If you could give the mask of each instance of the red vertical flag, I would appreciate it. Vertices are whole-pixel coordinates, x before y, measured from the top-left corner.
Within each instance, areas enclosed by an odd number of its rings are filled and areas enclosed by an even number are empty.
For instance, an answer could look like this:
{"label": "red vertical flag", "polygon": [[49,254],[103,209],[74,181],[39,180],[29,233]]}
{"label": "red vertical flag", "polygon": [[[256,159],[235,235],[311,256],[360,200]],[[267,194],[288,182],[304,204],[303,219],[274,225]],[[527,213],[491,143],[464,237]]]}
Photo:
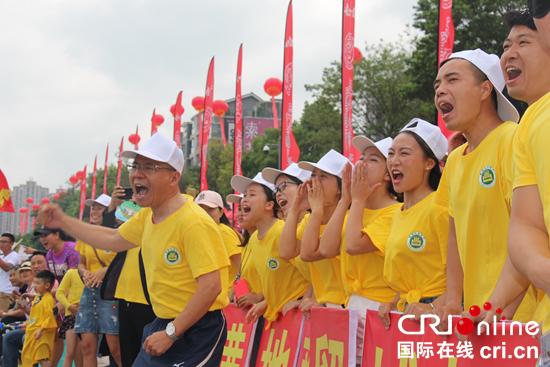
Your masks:
{"label": "red vertical flag", "polygon": [[[446,60],[452,54],[454,42],[454,25],[452,17],[452,10],[453,0],[439,0],[439,21],[438,44],[438,60],[437,65],[438,71],[442,61]],[[453,132],[447,129],[441,115],[437,111],[437,124],[440,128],[443,134],[448,138],[452,135]]]}
{"label": "red vertical flag", "polygon": [[105,160],[104,176],[103,189],[103,194],[107,194],[107,181],[108,165],[108,161],[109,143],[107,146]]}
{"label": "red vertical flag", "polygon": [[6,178],[1,169],[0,172],[0,212],[16,212],[12,202],[10,189]]}
{"label": "red vertical flag", "polygon": [[152,125],[151,130],[151,136],[153,136],[156,132],[157,134],[157,126],[154,120],[155,114],[155,110],[157,109],[154,109],[153,114],[151,120]]}
{"label": "red vertical flag", "polygon": [[79,220],[82,220],[83,216],[86,198],[87,190],[87,183],[86,185],[87,177],[87,166],[84,167],[82,179],[80,183],[81,192],[80,203],[79,216]]}
{"label": "red vertical flag", "polygon": [[344,0],[343,5],[342,61],[342,109],[343,155],[347,157],[353,164],[360,158],[360,153],[352,146],[352,140],[354,136],[353,125],[353,83],[354,75],[353,71],[355,50],[354,43],[355,9],[355,0]]}
{"label": "red vertical flag", "polygon": [[281,119],[282,123],[281,140],[281,165],[280,169],[284,170],[293,162],[297,163],[299,159],[300,150],[295,140],[292,130],[292,115],[293,93],[293,20],[292,1],[290,1],[287,13],[286,29],[285,33],[283,87],[283,93],[282,102],[283,106]]}
{"label": "red vertical flag", "polygon": [[180,91],[178,95],[176,103],[174,109],[174,137],[173,139],[176,143],[179,149],[181,146],[181,117],[184,109],[180,109],[182,98],[182,92]]}
{"label": "red vertical flag", "polygon": [[25,228],[24,229],[25,221],[25,213],[21,213],[20,220],[20,235],[23,236]]}
{"label": "red vertical flag", "polygon": [[234,175],[242,175],[242,170],[241,166],[242,160],[243,130],[242,121],[242,100],[241,87],[242,65],[242,43],[239,49],[237,71],[236,83],[235,114],[234,158]]}
{"label": "red vertical flag", "polygon": [[[96,155],[94,163],[93,177],[92,182],[91,199],[95,199],[96,190],[96,186],[97,168],[97,155]],[[91,224],[91,214],[90,217],[89,221]]]}
{"label": "red vertical flag", "polygon": [[121,154],[123,150],[123,146],[124,136],[121,140],[121,142],[118,160],[118,165],[117,176],[116,185],[120,187],[121,171],[122,163],[122,159]]}
{"label": "red vertical flag", "polygon": [[139,149],[138,142],[139,144],[139,140],[138,127],[139,127],[137,124],[136,129],[136,131],[135,136],[136,136],[135,140],[134,149],[137,150]]}
{"label": "red vertical flag", "polygon": [[201,149],[202,151],[201,164],[200,192],[208,190],[207,177],[206,173],[207,171],[207,151],[210,132],[213,109],[214,81],[214,57],[213,57],[210,64],[208,72],[205,94],[203,129],[202,133],[203,135]]}

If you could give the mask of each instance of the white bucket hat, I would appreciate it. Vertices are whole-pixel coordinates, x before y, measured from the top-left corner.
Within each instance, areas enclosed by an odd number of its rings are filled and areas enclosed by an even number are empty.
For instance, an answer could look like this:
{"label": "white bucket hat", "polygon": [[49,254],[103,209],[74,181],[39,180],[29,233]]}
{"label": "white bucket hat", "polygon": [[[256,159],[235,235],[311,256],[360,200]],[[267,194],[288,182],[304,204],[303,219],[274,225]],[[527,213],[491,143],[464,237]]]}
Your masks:
{"label": "white bucket hat", "polygon": [[184,166],[184,158],[183,153],[174,141],[159,133],[156,133],[148,140],[144,144],[140,150],[129,150],[121,152],[121,157],[126,158],[134,158],[138,155],[161,162],[167,163],[176,170],[181,173]]}
{"label": "white bucket hat", "polygon": [[448,146],[448,142],[446,138],[441,131],[439,127],[428,122],[417,118],[413,118],[400,132],[409,131],[416,133],[428,146],[432,151],[439,161],[446,155]]}
{"label": "white bucket hat", "polygon": [[377,142],[374,142],[370,139],[364,136],[355,136],[352,141],[353,146],[362,154],[367,147],[375,146],[384,156],[387,160],[388,154],[389,148],[390,148],[393,141],[394,140],[390,137],[385,138]]}
{"label": "white bucket hat", "polygon": [[262,172],[262,177],[268,182],[274,184],[276,180],[279,175],[283,174],[294,177],[303,182],[309,179],[311,175],[311,171],[307,171],[300,168],[297,163],[292,163],[283,171],[272,168],[264,168]]}
{"label": "white bucket hat", "polygon": [[488,54],[480,49],[469,50],[453,53],[445,62],[449,60],[458,58],[466,60],[470,62],[485,74],[494,87],[497,93],[497,110],[500,118],[504,121],[511,121],[517,123],[519,122],[519,113],[509,100],[504,96],[502,92],[505,86],[505,82],[501,66],[499,56],[492,54]]}
{"label": "white bucket hat", "polygon": [[298,164],[299,168],[304,169],[302,170],[312,171],[317,168],[335,176],[342,178],[342,172],[346,164],[351,162],[344,156],[336,151],[332,149],[327,153],[316,163],[303,161]]}
{"label": "white bucket hat", "polygon": [[260,171],[256,176],[252,179],[242,176],[234,175],[231,180],[231,185],[234,190],[240,193],[244,193],[244,192],[249,184],[256,183],[263,185],[267,187],[272,191],[276,190],[275,189],[274,185],[264,180]]}
{"label": "white bucket hat", "polygon": [[108,207],[111,201],[111,197],[105,194],[101,194],[97,199],[88,199],[85,201],[85,205],[92,207],[94,203],[97,203],[103,206]]}

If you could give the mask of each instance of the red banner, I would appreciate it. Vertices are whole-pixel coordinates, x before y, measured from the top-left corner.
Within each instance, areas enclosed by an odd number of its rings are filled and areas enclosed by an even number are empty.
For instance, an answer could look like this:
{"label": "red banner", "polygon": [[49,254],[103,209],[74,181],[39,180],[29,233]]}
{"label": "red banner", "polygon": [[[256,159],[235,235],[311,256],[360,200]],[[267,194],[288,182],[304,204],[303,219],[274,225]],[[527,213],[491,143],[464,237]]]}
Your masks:
{"label": "red banner", "polygon": [[0,172],[0,212],[16,212],[12,202],[11,197],[11,192],[6,178],[1,169]]}
{"label": "red banner", "polygon": [[181,149],[181,118],[183,111],[179,107],[181,106],[182,96],[182,92],[180,91],[178,95],[174,109],[174,132],[173,139],[176,143],[179,149],[180,147]]}
{"label": "red banner", "polygon": [[[241,166],[242,162],[243,138],[242,104],[241,84],[242,70],[242,43],[239,49],[237,70],[236,85],[235,119],[234,156],[234,175],[242,175],[242,170]],[[239,194],[236,190],[234,194]]]}
{"label": "red banner", "polygon": [[87,165],[86,165],[83,171],[82,179],[80,183],[81,195],[80,199],[79,220],[82,220],[83,216],[86,198],[87,192],[87,187],[86,183],[87,177]]}
{"label": "red banner", "polygon": [[151,136],[153,136],[156,132],[157,134],[157,126],[154,120],[155,114],[155,109],[154,108],[153,113],[151,120],[152,125],[151,130]]}
{"label": "red banner", "polygon": [[286,316],[277,318],[279,319],[272,323],[269,328],[263,330],[256,365],[260,367],[279,366],[296,366],[302,335],[301,330],[302,330],[305,318],[299,309],[292,309]]}
{"label": "red banner", "polygon": [[138,124],[136,127],[136,131],[135,135],[136,137],[134,147],[135,150],[138,150],[139,149],[138,142],[139,144],[138,138],[139,136],[138,131],[138,126],[139,128]]}
{"label": "red banner", "polygon": [[[281,170],[285,169],[293,162],[297,163],[299,159],[300,150],[295,140],[292,130],[292,114],[293,92],[293,22],[292,1],[290,1],[287,14],[285,37],[284,59],[283,92],[282,103],[283,105],[281,121],[282,121],[281,142]],[[274,112],[276,110],[274,105]]]}
{"label": "red banner", "polygon": [[108,165],[108,161],[109,143],[107,146],[105,160],[104,176],[103,181],[103,194],[107,194],[107,181]]}
{"label": "red banner", "polygon": [[210,133],[213,108],[214,84],[214,57],[213,57],[210,64],[208,72],[205,94],[203,129],[202,133],[203,135],[201,149],[202,150],[201,163],[200,191],[208,190],[207,177],[206,173],[208,165],[207,160],[207,151]]}
{"label": "red banner", "polygon": [[[392,313],[389,331],[385,329],[378,316],[378,311],[367,310],[362,366],[376,367],[387,366],[391,367],[412,366],[426,367],[430,366],[477,367],[496,366],[503,367],[534,366],[538,355],[538,341],[526,332],[525,327],[529,325],[517,323],[513,326],[508,322],[500,322],[489,325],[489,334],[477,335],[477,323],[469,337],[471,344],[460,344],[453,331],[445,340],[440,335],[436,335],[429,324],[436,323],[434,319],[426,318],[422,329],[422,325],[408,320],[402,319],[402,328],[407,334],[401,332],[399,326],[401,314]],[[454,316],[452,331],[460,318]],[[409,335],[416,331],[417,335]]]}
{"label": "red banner", "polygon": [[235,305],[231,303],[223,311],[227,324],[227,339],[224,348],[222,360],[220,367],[248,367],[252,350],[252,346],[256,329],[257,323],[246,324],[246,315],[249,309],[238,309]]}
{"label": "red banner", "polygon": [[[96,189],[96,185],[97,167],[97,154],[94,161],[94,166],[92,184],[91,195],[91,199],[95,199]],[[91,224],[91,216],[90,214],[89,221]]]}
{"label": "red banner", "polygon": [[355,0],[343,0],[343,17],[342,50],[342,109],[343,155],[349,159],[354,164],[360,157],[360,153],[352,146],[352,139],[354,138],[353,123],[353,82],[354,76],[353,72],[355,48],[354,43],[355,7]]}
{"label": "red banner", "polygon": [[331,366],[356,367],[356,333],[358,322],[358,314],[357,310],[353,310],[321,307],[313,307],[311,311],[310,319],[304,322],[302,342],[297,366],[301,367],[318,366]]}
{"label": "red banner", "polygon": [[118,161],[117,178],[116,185],[119,186],[120,186],[121,173],[122,163],[122,159],[121,154],[123,150],[123,146],[124,136],[121,140],[121,143],[119,153]]}
{"label": "red banner", "polygon": [[[440,0],[439,9],[438,55],[438,65],[437,63],[438,71],[442,61],[446,60],[452,54],[454,42],[454,25],[452,17],[452,10],[453,0]],[[439,112],[437,112],[437,123],[444,135],[448,138],[452,135],[453,132],[447,129],[443,120]]]}
{"label": "red banner", "polygon": [[36,222],[37,218],[35,215],[33,218],[31,230],[32,232],[36,226]]}
{"label": "red banner", "polygon": [[24,234],[24,226],[25,220],[24,218],[26,217],[25,213],[22,213],[20,217],[20,235],[23,236]]}

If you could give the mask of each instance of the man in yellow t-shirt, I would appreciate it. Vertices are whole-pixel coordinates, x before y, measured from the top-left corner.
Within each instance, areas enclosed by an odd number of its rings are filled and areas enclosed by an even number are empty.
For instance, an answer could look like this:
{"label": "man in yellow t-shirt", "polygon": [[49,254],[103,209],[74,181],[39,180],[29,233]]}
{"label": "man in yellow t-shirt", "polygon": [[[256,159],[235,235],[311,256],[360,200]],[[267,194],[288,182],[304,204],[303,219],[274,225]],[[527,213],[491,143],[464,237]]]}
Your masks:
{"label": "man in yellow t-shirt", "polygon": [[[438,308],[436,313],[446,322],[449,314],[460,314],[474,305],[480,306],[487,302],[496,286],[508,255],[506,244],[508,227],[510,219],[510,204],[506,197],[510,191],[509,175],[511,164],[511,143],[519,118],[518,112],[502,93],[505,83],[501,69],[499,57],[478,49],[454,53],[443,62],[434,83],[436,107],[441,114],[447,128],[452,131],[461,131],[468,142],[454,150],[448,158],[437,193],[437,202],[449,208],[449,229],[447,271],[447,296],[445,305]],[[504,316],[527,322],[532,316],[537,303],[531,292],[518,310],[519,300],[508,308],[502,307]],[[448,330],[445,322],[440,327],[442,331]]]}
{"label": "man in yellow t-shirt", "polygon": [[122,157],[134,159],[133,163],[128,165],[130,182],[134,191],[136,203],[144,209],[117,229],[92,226],[65,215],[57,205],[44,206],[39,215],[39,222],[62,229],[86,243],[99,249],[119,252],[139,246],[142,252],[148,288],[152,305],[157,318],[145,328],[143,348],[132,366],[200,365],[205,366],[219,366],[228,330],[221,310],[228,304],[227,293],[227,270],[229,262],[218,227],[212,219],[197,205],[187,197],[181,195],[178,187],[184,162],[183,153],[171,139],[157,133],[150,138],[139,151],[124,151]]}

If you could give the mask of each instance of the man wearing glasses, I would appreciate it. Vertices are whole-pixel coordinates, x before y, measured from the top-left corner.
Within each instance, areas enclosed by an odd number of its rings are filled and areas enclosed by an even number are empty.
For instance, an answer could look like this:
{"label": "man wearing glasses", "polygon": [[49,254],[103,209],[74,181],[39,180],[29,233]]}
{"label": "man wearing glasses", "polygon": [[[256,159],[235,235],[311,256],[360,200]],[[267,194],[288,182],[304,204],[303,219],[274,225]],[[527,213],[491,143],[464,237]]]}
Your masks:
{"label": "man wearing glasses", "polygon": [[145,327],[142,348],[133,366],[161,366],[184,365],[219,366],[227,333],[226,323],[221,310],[228,304],[228,268],[230,264],[218,226],[206,212],[186,196],[181,195],[178,187],[184,163],[183,153],[176,143],[157,132],[144,144],[141,150],[122,152],[121,157],[135,159],[129,167],[129,179],[135,194],[136,203],[143,208],[117,229],[89,225],[65,215],[57,205],[45,205],[39,213],[38,222],[49,227],[60,228],[90,245],[99,249],[119,252],[139,246],[141,250],[151,304],[157,318]]}
{"label": "man wearing glasses", "polygon": [[0,255],[0,310],[4,312],[8,311],[10,305],[13,301],[11,294],[14,289],[9,279],[9,266],[20,265],[21,260],[18,254],[11,250],[15,239],[13,235],[9,233],[3,233],[0,238],[0,250],[2,251],[2,255]]}

